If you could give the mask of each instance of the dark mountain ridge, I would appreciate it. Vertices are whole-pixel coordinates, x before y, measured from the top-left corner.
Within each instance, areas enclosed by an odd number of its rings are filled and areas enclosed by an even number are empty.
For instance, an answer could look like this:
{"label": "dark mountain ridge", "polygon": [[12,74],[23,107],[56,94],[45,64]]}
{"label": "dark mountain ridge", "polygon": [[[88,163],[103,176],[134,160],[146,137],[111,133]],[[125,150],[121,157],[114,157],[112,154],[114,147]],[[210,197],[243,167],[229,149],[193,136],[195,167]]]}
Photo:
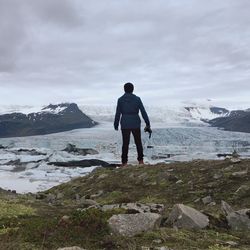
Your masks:
{"label": "dark mountain ridge", "polygon": [[64,103],[62,104],[54,105],[50,104],[49,106],[43,108],[40,112],[27,114],[19,113],[15,113],[0,115],[0,138],[11,137],[18,137],[25,136],[42,135],[61,132],[82,128],[89,128],[98,124],[90,118],[81,111],[75,103]]}
{"label": "dark mountain ridge", "polygon": [[229,115],[228,115],[224,117],[219,117],[208,121],[209,124],[214,127],[218,127],[223,129],[229,131],[243,132],[250,133],[250,111],[249,109],[247,110],[235,110],[230,112]]}

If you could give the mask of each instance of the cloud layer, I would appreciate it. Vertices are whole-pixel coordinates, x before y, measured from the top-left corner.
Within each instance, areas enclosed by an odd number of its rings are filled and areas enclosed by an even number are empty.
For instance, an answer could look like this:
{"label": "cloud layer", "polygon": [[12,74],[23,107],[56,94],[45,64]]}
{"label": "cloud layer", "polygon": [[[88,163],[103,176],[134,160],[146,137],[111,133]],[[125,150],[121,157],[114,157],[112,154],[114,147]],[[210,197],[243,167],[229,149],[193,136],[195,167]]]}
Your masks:
{"label": "cloud layer", "polygon": [[147,105],[163,105],[190,100],[204,100],[209,98],[227,107],[250,106],[249,98],[250,94],[249,84],[250,74],[250,12],[250,0],[213,0],[209,1],[191,0],[126,0],[122,1],[110,0],[22,0],[0,0],[0,104],[46,104],[50,102],[72,101],[88,104],[111,104],[116,102],[116,98],[122,94],[122,86],[124,82],[130,81],[135,83],[136,93],[144,99]]}

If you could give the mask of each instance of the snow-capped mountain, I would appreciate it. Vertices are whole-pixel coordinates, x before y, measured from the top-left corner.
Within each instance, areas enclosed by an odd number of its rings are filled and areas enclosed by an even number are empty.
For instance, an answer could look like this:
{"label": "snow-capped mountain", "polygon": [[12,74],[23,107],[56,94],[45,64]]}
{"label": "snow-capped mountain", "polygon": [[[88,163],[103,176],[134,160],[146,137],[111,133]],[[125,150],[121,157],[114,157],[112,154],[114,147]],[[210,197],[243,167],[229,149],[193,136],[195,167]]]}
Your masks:
{"label": "snow-capped mountain", "polygon": [[[222,108],[209,105],[200,105],[196,105],[188,106],[168,106],[164,107],[148,106],[145,107],[152,123],[157,126],[186,125],[206,125],[205,121],[207,121],[218,117],[222,117],[227,116],[230,112],[229,110]],[[111,105],[107,106],[89,105],[80,105],[80,109],[87,114],[93,119],[99,122],[113,122],[114,118],[115,112],[116,107]]]}
{"label": "snow-capped mountain", "polygon": [[81,128],[88,128],[92,127],[97,124],[97,123],[86,115],[78,108],[77,104],[71,103],[63,103],[65,104],[51,105],[44,107],[38,112],[27,113],[28,110],[34,110],[34,108],[24,108],[25,113],[21,108],[13,112],[0,115],[0,137],[15,137],[36,135],[40,135],[61,132]]}

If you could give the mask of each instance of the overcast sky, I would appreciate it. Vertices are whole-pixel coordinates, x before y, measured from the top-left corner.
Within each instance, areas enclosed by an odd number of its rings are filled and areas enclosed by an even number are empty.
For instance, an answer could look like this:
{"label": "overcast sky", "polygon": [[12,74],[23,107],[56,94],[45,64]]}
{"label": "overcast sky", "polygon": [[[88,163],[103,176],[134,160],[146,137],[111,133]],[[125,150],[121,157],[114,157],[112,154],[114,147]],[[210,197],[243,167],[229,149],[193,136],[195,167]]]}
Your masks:
{"label": "overcast sky", "polygon": [[166,105],[191,101],[203,101],[210,98],[215,102],[226,107],[250,107],[250,0],[98,0],[0,0],[0,105],[19,104],[37,105],[70,101],[85,104],[115,104],[117,97],[123,94],[123,84],[129,81],[135,84],[135,93],[140,96],[146,105]]}

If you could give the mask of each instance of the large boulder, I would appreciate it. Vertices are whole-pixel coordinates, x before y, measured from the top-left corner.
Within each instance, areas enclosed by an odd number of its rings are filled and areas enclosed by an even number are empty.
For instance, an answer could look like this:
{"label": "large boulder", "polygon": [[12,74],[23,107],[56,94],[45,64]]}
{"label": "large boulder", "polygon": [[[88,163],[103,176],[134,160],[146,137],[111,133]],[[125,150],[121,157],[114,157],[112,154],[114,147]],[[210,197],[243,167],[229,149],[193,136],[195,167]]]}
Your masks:
{"label": "large boulder", "polygon": [[121,235],[131,237],[137,234],[154,229],[155,227],[159,226],[161,217],[159,214],[153,213],[138,213],[136,214],[125,214],[113,215],[108,221],[110,227],[113,232]]}
{"label": "large boulder", "polygon": [[243,209],[238,211],[234,211],[232,207],[227,203],[224,201],[222,201],[221,204],[221,208],[226,217],[228,224],[232,230],[250,230],[250,209]]}
{"label": "large boulder", "polygon": [[229,213],[226,218],[227,218],[228,223],[231,228],[231,229],[236,230],[250,230],[250,209],[243,209],[241,210]]}
{"label": "large boulder", "polygon": [[188,229],[202,229],[208,226],[209,222],[209,221],[208,217],[195,209],[184,205],[182,204],[176,204],[170,214],[166,222],[167,225],[170,225],[174,227]]}

